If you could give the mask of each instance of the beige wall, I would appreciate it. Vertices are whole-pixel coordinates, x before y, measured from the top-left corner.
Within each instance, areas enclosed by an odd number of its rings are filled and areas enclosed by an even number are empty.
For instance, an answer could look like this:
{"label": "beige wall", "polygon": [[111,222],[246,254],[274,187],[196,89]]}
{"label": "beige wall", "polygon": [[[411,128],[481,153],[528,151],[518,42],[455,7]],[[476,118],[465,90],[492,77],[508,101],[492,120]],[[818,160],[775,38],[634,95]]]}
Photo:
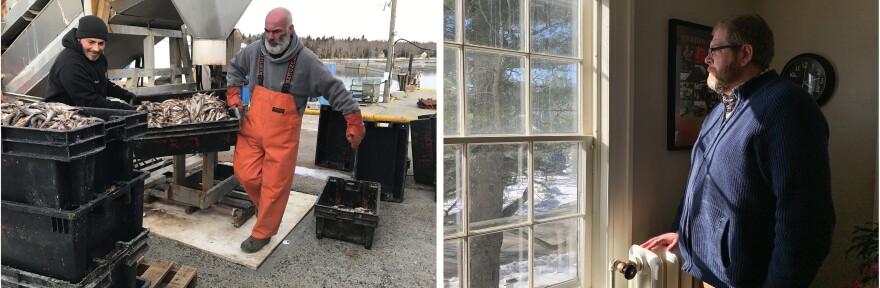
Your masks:
{"label": "beige wall", "polygon": [[829,102],[822,107],[829,124],[831,133],[829,147],[831,159],[832,185],[837,216],[837,224],[831,253],[825,262],[813,287],[838,287],[856,278],[857,265],[843,257],[848,246],[853,226],[873,220],[873,197],[876,193],[875,188],[878,111],[878,88],[877,84],[878,42],[878,1],[851,0],[847,1],[799,0],[778,1],[762,1],[757,3],[756,11],[764,16],[774,31],[776,42],[776,56],[772,65],[780,70],[793,56],[808,52],[820,54],[830,61],[838,75],[837,87]]}
{"label": "beige wall", "polygon": [[833,64],[837,74],[837,87],[830,101],[822,107],[829,124],[831,133],[829,146],[832,169],[832,186],[837,216],[837,225],[832,250],[813,286],[818,287],[840,287],[854,279],[858,268],[844,257],[852,226],[875,219],[873,201],[876,196],[878,109],[878,30],[877,1],[852,0],[848,1],[801,0],[747,1],[722,0],[718,1],[674,0],[670,1],[640,1],[635,4],[635,76],[633,158],[633,242],[639,243],[652,236],[666,231],[674,217],[685,186],[690,156],[688,151],[666,151],[666,83],[668,18],[675,18],[710,26],[722,18],[738,13],[760,13],[774,30],[776,42],[776,54],[772,67],[778,71],[795,55],[809,52],[823,55]]}

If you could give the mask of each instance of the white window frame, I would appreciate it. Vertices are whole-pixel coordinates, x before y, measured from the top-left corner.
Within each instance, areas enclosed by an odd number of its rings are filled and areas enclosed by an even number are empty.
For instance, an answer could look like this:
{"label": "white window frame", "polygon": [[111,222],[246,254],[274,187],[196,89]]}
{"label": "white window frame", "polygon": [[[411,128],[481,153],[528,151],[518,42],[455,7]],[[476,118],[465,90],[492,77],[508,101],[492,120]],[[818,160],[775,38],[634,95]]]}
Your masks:
{"label": "white window frame", "polygon": [[[579,213],[581,228],[579,256],[580,287],[606,287],[610,284],[608,261],[613,257],[626,258],[626,251],[631,241],[630,167],[631,151],[631,95],[632,71],[628,68],[632,58],[632,0],[615,0],[614,14],[615,24],[624,23],[623,28],[610,28],[611,0],[581,0],[579,12],[579,62],[579,96],[580,101],[579,132],[575,135],[531,135],[530,97],[525,99],[526,136],[444,136],[444,144],[456,144],[462,147],[462,168],[460,172],[462,189],[468,188],[467,165],[468,144],[527,142],[529,147],[529,204],[534,205],[532,190],[532,153],[534,142],[553,141],[578,141],[582,143],[578,169],[580,201]],[[524,51],[510,51],[465,44],[462,24],[463,0],[456,0],[456,41],[444,41],[444,46],[459,49],[457,94],[459,135],[467,135],[464,119],[465,93],[465,50],[473,50],[497,52],[507,55],[525,55],[525,90],[529,97],[531,54],[530,49],[530,7],[527,0],[524,6],[523,39]],[[467,192],[463,192],[462,197],[462,229],[460,233],[445,235],[438,245],[444,245],[445,240],[461,240],[461,282],[464,288],[469,284],[467,236],[477,236],[517,227],[533,227],[537,224],[569,217],[558,217],[536,221],[532,220],[533,209],[529,210],[529,221],[525,224],[507,225],[469,232]],[[611,42],[627,44],[624,53],[609,53],[609,46],[619,47]],[[534,282],[533,255],[529,255],[530,284]],[[541,58],[569,60],[573,58],[534,54]],[[438,269],[438,287],[443,283],[443,273]],[[622,37],[614,37],[612,31],[627,31]],[[610,97],[612,90],[624,92],[620,96]],[[615,125],[611,125],[611,109],[615,111]],[[612,126],[625,133],[610,134]],[[612,159],[624,161],[619,165],[610,165]],[[528,245],[531,252],[533,240],[530,233]],[[608,81],[622,76],[626,81]],[[615,143],[615,150],[609,149],[611,143]],[[611,62],[618,70],[609,69]],[[612,195],[609,190],[620,191]],[[438,262],[443,263],[440,252]],[[444,231],[441,224],[437,231]]]}

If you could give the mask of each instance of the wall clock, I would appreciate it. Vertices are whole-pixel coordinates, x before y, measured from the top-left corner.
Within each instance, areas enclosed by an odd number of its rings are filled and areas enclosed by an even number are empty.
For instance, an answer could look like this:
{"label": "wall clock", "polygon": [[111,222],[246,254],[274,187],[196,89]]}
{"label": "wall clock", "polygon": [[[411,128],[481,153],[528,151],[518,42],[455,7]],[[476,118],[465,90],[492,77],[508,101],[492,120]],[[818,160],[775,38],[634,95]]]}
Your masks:
{"label": "wall clock", "polygon": [[818,105],[822,105],[828,101],[835,88],[836,82],[836,75],[834,69],[829,61],[823,57],[819,55],[811,53],[805,53],[796,56],[789,61],[784,67],[781,76],[801,86],[811,94]]}

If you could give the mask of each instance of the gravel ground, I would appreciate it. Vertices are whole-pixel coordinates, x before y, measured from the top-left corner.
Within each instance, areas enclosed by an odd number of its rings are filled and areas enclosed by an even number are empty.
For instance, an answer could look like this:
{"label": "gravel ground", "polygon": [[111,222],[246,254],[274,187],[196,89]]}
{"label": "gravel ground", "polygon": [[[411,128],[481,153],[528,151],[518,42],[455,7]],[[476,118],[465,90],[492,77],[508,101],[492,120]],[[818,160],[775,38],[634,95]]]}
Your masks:
{"label": "gravel ground", "polygon": [[[149,247],[146,258],[169,260],[178,264],[193,266],[198,270],[197,287],[434,287],[436,282],[435,187],[415,183],[410,168],[405,179],[404,203],[380,202],[379,226],[375,232],[372,249],[368,250],[361,245],[328,238],[317,239],[315,235],[315,217],[311,210],[288,235],[276,235],[290,241],[288,245],[282,243],[256,271],[170,240],[153,235],[148,241]],[[309,169],[297,169],[293,190],[318,196],[326,183],[326,176],[350,175],[353,180],[353,174],[317,167],[314,163],[318,116],[305,115],[297,166]],[[407,107],[397,108],[406,117],[423,114],[436,113],[436,110],[421,110],[410,106],[419,98],[409,97],[408,101],[400,101],[399,106],[407,103]],[[231,161],[231,151],[219,154],[219,161]],[[387,115],[391,113],[373,112],[368,106],[363,112]],[[390,107],[375,107],[385,110]]]}

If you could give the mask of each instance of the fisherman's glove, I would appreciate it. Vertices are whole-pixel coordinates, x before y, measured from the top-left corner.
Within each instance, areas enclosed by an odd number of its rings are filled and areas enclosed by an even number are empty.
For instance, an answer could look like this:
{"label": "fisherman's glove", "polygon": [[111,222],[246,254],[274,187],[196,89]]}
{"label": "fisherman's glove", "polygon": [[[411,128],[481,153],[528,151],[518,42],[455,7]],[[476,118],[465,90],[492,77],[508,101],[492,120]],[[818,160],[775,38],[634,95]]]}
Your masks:
{"label": "fisherman's glove", "polygon": [[351,148],[356,148],[360,144],[363,139],[365,135],[365,127],[363,122],[362,115],[360,111],[355,112],[344,115],[344,119],[346,120],[347,124],[347,128],[345,133],[347,141],[351,143]]}
{"label": "fisherman's glove", "polygon": [[226,98],[227,106],[230,107],[235,107],[241,112],[243,105],[241,98],[240,92],[241,88],[239,87],[228,87],[227,90]]}

